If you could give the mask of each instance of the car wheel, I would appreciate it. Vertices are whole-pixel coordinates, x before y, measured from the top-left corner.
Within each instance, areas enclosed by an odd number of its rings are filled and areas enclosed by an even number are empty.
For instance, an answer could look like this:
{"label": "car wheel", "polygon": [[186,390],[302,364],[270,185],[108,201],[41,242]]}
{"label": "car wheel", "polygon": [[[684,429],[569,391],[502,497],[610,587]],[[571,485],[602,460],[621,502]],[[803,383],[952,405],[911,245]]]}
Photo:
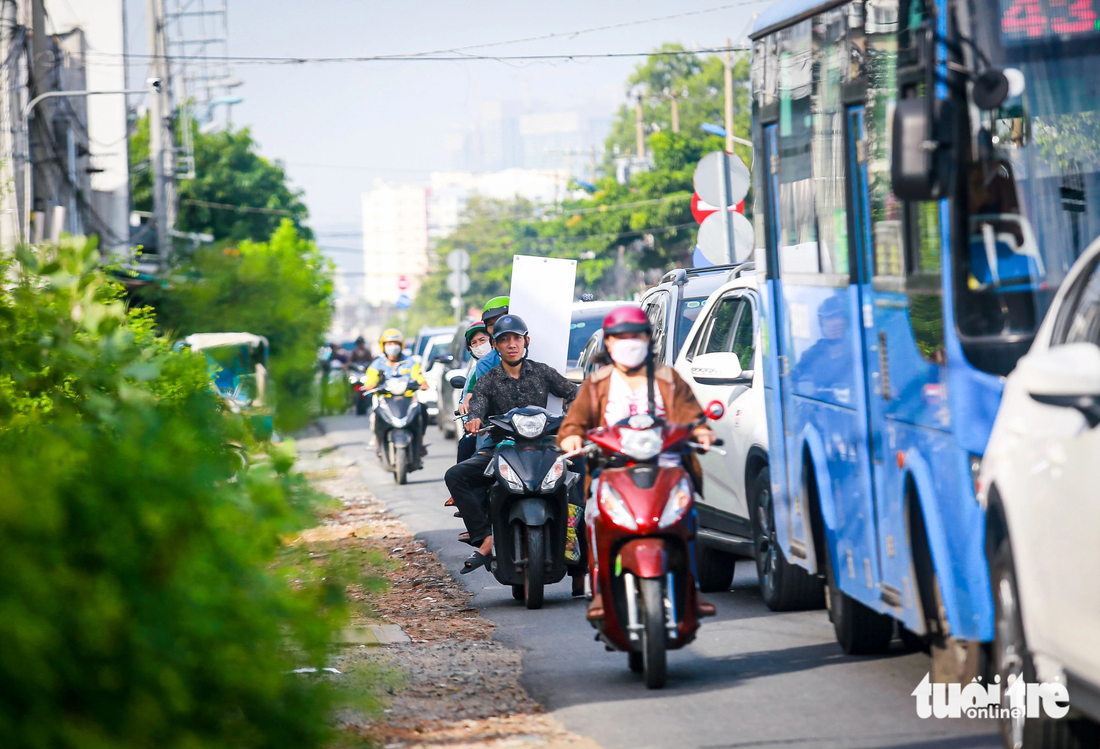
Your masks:
{"label": "car wheel", "polygon": [[[1027,646],[1022,620],[1010,541],[1007,536],[999,545],[990,562],[990,568],[995,614],[995,627],[992,653],[994,673],[999,676],[1002,687],[1002,708],[1012,706],[1004,691],[1011,681],[1022,679],[1027,683],[1037,682],[1037,675]],[[1093,749],[1100,745],[1100,726],[1086,719],[1052,719],[1044,715],[1030,719],[1024,714],[999,719],[1003,746],[1015,749]]]}
{"label": "car wheel", "polygon": [[825,604],[824,583],[820,578],[786,560],[777,541],[774,508],[772,500],[769,468],[765,467],[758,474],[753,484],[750,505],[756,566],[763,599],[768,608],[774,611],[790,611],[822,608]]}

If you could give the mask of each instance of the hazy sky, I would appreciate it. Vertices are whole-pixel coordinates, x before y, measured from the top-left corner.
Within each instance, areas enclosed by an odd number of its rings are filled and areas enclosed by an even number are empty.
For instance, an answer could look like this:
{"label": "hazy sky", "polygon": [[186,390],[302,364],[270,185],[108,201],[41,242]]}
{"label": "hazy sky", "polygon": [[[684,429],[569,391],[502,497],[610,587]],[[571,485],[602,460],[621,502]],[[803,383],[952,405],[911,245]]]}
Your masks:
{"label": "hazy sky", "polygon": [[[234,124],[250,126],[266,157],[283,159],[295,186],[303,189],[314,229],[358,228],[361,194],[378,178],[389,180],[423,180],[431,170],[448,168],[443,134],[476,123],[483,100],[531,100],[558,109],[579,109],[589,116],[610,116],[623,100],[623,83],[638,59],[612,58],[577,62],[502,63],[498,61],[333,63],[289,66],[237,65],[233,73],[245,83],[237,91],[245,100],[233,110]],[[463,2],[372,2],[357,0],[228,0],[230,54],[252,56],[352,56],[421,52],[577,30],[729,5],[732,0],[630,0],[558,0],[552,3],[523,0],[479,0]],[[726,8],[708,13],[547,40],[495,46],[482,52],[500,54],[571,54],[647,51],[668,40],[708,49],[745,36],[754,13],[770,2]],[[145,0],[127,0],[130,52],[145,53]],[[138,71],[130,83],[138,83],[145,76]],[[342,242],[356,247],[359,241],[350,237]]]}

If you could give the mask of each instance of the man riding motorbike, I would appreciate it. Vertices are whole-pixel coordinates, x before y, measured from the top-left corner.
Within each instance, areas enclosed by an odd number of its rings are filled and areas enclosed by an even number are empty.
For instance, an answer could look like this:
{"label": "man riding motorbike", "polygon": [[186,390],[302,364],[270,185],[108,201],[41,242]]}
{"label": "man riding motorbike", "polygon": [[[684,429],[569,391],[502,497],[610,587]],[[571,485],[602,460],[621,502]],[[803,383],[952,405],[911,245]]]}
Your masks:
{"label": "man riding motorbike", "polygon": [[[561,397],[568,404],[576,395],[576,386],[551,366],[526,358],[530,338],[526,323],[516,315],[506,314],[496,318],[492,336],[495,349],[501,360],[500,366],[492,368],[479,376],[472,392],[466,431],[476,435],[487,416],[503,414],[514,408],[530,406],[546,407],[549,394]],[[464,563],[461,574],[466,574],[490,562],[492,547],[492,527],[486,508],[488,491],[494,480],[483,473],[494,456],[490,437],[487,442],[470,458],[451,467],[445,475],[445,481],[469,533],[470,542],[477,550]]]}
{"label": "man riding motorbike", "polygon": [[369,364],[373,359],[370,350],[367,346],[364,338],[361,336],[356,339],[354,348],[351,351],[349,359],[351,363],[356,363]]}
{"label": "man riding motorbike", "polygon": [[[475,360],[481,360],[493,352],[490,335],[486,324],[482,320],[470,324],[465,333],[466,346]],[[476,450],[477,436],[466,434],[458,440],[458,463],[471,457]],[[468,413],[469,398],[477,379],[476,365],[472,369],[463,388],[459,411],[462,416]]]}
{"label": "man riding motorbike", "polygon": [[[384,331],[379,339],[383,354],[373,361],[367,369],[363,386],[365,390],[374,390],[386,377],[407,376],[418,384],[420,390],[427,390],[428,384],[421,371],[419,362],[403,358],[404,340],[401,332],[392,328]],[[427,426],[427,410],[422,408],[416,436],[417,447],[421,456],[427,453],[423,445],[423,441]],[[384,426],[375,420],[376,454],[381,456],[382,442],[380,433]]]}
{"label": "man riding motorbike", "polygon": [[[655,416],[676,424],[689,424],[701,420],[703,412],[690,387],[673,368],[653,361],[651,343],[651,326],[645,313],[637,307],[625,306],[614,309],[603,321],[606,349],[614,363],[598,370],[583,383],[571,408],[558,432],[558,441],[564,452],[581,449],[588,430],[605,425],[613,425],[633,415],[648,412],[648,377],[653,373]],[[696,457],[692,454],[685,467],[692,478],[697,492],[702,495],[702,474]],[[716,436],[705,424],[694,429],[695,441],[708,447],[714,444]],[[594,598],[588,613],[588,619],[603,617],[599,596]],[[700,599],[699,610],[701,616],[715,613],[713,605]],[[596,554],[589,554],[591,580],[597,581]],[[598,504],[590,497],[590,510],[598,511]]]}

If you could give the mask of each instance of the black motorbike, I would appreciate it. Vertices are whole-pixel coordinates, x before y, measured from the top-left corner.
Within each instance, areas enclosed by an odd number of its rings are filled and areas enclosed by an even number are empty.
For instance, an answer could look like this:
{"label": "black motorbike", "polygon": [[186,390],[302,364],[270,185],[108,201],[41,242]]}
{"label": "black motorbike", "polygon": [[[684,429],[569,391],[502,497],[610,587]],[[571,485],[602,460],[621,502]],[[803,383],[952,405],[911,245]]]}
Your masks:
{"label": "black motorbike", "polygon": [[489,429],[497,446],[484,475],[496,477],[490,492],[490,518],[493,526],[494,554],[491,570],[498,582],[512,586],[513,598],[524,601],[528,609],[541,608],[545,586],[563,580],[569,566],[579,575],[584,569],[579,550],[581,541],[570,530],[569,497],[581,476],[570,469],[555,443],[555,435],[564,417],[537,407],[514,408],[503,415],[489,416]]}
{"label": "black motorbike", "polygon": [[365,394],[377,396],[374,411],[374,430],[379,453],[379,458],[386,470],[393,472],[396,483],[405,485],[408,473],[422,468],[421,447],[423,436],[423,425],[422,406],[418,401],[411,378],[407,376],[386,377],[379,386]]}

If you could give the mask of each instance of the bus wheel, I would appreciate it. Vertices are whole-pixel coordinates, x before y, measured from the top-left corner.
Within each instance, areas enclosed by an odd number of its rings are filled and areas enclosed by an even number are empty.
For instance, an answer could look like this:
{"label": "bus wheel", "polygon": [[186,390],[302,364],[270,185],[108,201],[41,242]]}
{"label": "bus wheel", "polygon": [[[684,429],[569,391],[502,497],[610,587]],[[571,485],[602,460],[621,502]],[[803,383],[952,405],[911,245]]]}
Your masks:
{"label": "bus wheel", "polygon": [[845,654],[854,655],[880,654],[888,651],[893,634],[893,618],[878,613],[840,591],[836,584],[830,555],[826,550],[826,571],[828,590],[829,612],[837,640]]}
{"label": "bus wheel", "polygon": [[932,575],[932,587],[937,625],[930,640],[931,670],[932,681],[936,683],[956,683],[967,684],[984,671],[982,643],[975,641],[966,641],[957,639],[949,635],[946,612],[937,575]]}
{"label": "bus wheel", "polygon": [[763,599],[768,608],[774,611],[789,611],[821,608],[825,605],[824,586],[820,578],[812,575],[804,569],[787,561],[777,543],[774,508],[772,501],[769,469],[765,467],[761,470],[753,484],[749,507],[752,523],[755,561]]}

